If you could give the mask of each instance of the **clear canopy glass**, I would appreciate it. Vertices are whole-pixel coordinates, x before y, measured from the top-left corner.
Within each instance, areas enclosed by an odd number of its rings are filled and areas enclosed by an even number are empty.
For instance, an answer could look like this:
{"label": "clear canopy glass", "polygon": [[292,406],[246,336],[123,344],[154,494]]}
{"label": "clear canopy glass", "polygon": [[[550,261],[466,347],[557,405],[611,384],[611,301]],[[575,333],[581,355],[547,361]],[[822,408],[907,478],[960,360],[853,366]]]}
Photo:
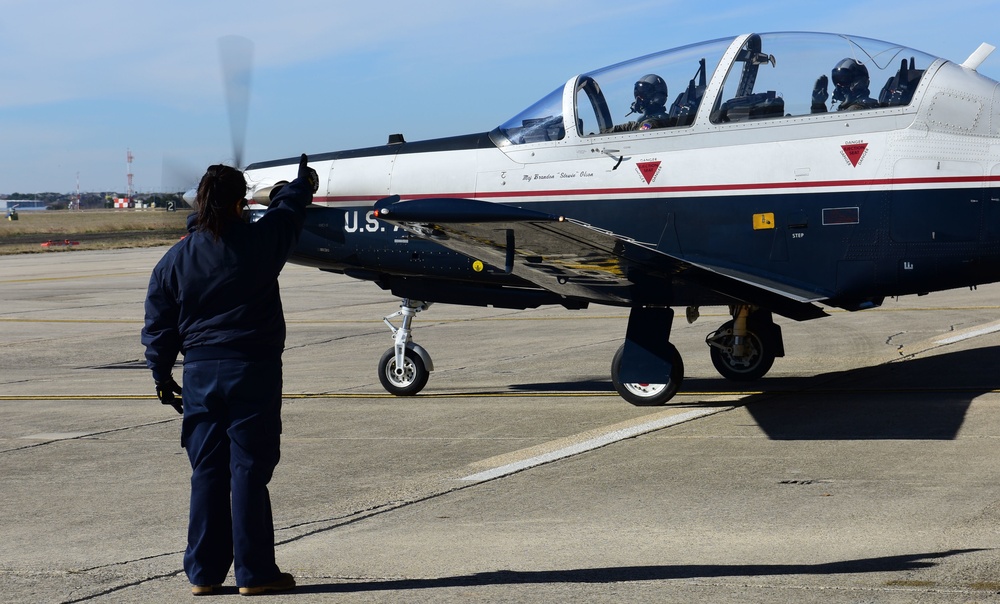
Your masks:
{"label": "clear canopy glass", "polygon": [[[574,86],[572,113],[566,120],[566,88],[562,85],[497,128],[504,144],[524,144],[565,139],[569,130],[582,138],[654,129],[691,127],[699,113],[707,112],[712,123],[720,124],[767,118],[804,116],[837,111],[873,110],[908,105],[923,73],[937,57],[899,45],[865,38],[834,34],[794,32],[753,35],[719,39],[656,53],[589,72],[571,80],[566,86]],[[710,82],[720,69],[725,76],[721,87],[708,98]],[[737,39],[743,40],[738,49],[731,49]]]}

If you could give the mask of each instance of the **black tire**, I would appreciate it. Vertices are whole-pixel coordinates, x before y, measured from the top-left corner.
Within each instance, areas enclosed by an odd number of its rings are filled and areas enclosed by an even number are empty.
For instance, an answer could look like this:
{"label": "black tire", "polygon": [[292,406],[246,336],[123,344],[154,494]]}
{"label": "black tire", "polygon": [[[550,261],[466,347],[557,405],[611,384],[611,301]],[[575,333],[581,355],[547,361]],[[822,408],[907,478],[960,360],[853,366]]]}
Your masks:
{"label": "black tire", "polygon": [[611,377],[614,387],[621,397],[631,404],[637,406],[661,406],[666,404],[678,391],[683,380],[684,371],[683,364],[680,354],[672,344],[668,344],[670,350],[671,374],[665,384],[658,384],[623,383],[619,378],[622,358],[624,350],[624,343],[616,352],[613,358],[611,372]]}
{"label": "black tire", "polygon": [[[754,321],[748,321],[746,345],[750,346],[751,352],[747,359],[739,359],[713,346],[710,346],[710,356],[715,369],[726,379],[736,382],[749,382],[762,378],[771,368],[776,357],[775,352],[775,345],[762,335],[768,333],[766,329],[756,326]],[[722,337],[722,345],[731,346],[735,337],[731,334]],[[719,332],[732,331],[734,322],[728,321],[720,327]]]}
{"label": "black tire", "polygon": [[404,374],[401,378],[395,374],[396,363],[395,348],[390,348],[381,357],[378,367],[378,377],[384,389],[391,394],[398,396],[413,396],[420,392],[427,383],[429,376],[421,357],[410,349],[406,349],[404,355]]}

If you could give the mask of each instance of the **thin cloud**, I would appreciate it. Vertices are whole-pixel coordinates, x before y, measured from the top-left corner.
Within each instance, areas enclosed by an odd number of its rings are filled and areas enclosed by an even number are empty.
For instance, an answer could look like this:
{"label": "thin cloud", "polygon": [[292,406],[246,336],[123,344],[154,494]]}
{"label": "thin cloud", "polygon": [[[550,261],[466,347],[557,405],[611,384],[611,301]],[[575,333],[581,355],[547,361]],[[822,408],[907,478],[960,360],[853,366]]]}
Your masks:
{"label": "thin cloud", "polygon": [[[0,130],[4,138],[0,191],[71,191],[78,170],[84,187],[111,189],[123,182],[125,148],[135,151],[135,181],[141,190],[161,187],[163,157],[178,157],[197,166],[226,160],[232,155],[220,73],[217,41],[222,35],[239,34],[254,41],[253,82],[246,131],[246,158],[251,161],[383,143],[390,132],[404,132],[409,140],[489,130],[575,75],[626,59],[690,43],[755,31],[834,31],[893,41],[962,62],[982,40],[1000,45],[994,30],[1000,6],[981,0],[953,0],[944,11],[939,3],[851,1],[810,6],[783,0],[750,9],[745,3],[717,2],[710,10],[680,2],[637,2],[514,0],[498,4],[443,0],[430,6],[396,0],[373,3],[334,3],[318,0],[143,3],[132,0],[95,0],[88,2],[0,0],[4,18],[0,26]],[[983,64],[981,72],[995,77],[1000,71],[1000,53]]]}

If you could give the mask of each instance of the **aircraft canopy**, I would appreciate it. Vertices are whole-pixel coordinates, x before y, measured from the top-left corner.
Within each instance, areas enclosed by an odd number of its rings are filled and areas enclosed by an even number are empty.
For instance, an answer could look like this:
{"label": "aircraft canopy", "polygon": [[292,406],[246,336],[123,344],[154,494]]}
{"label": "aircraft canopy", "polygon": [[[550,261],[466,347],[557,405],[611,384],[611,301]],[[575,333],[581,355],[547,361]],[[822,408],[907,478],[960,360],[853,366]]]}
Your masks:
{"label": "aircraft canopy", "polygon": [[[746,35],[694,44],[641,57],[577,76],[494,130],[494,140],[502,145],[518,145],[565,139],[568,131],[581,138],[650,129],[691,127],[699,118],[718,124],[765,118],[807,116],[826,112],[881,109],[908,106],[922,74],[938,58],[907,47],[871,39],[834,34],[792,32]],[[573,108],[569,119],[564,119],[567,107]],[[572,95],[573,102],[567,103],[567,95]]]}

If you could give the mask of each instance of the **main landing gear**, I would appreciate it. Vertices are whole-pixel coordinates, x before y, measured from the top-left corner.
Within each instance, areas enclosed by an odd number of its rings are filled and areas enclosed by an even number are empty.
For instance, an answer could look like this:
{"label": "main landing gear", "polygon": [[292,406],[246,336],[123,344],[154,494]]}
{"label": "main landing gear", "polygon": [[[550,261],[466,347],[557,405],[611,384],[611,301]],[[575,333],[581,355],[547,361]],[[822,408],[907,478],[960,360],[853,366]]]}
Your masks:
{"label": "main landing gear", "polygon": [[611,379],[616,390],[623,399],[635,406],[658,406],[666,404],[677,392],[683,380],[684,372],[682,359],[678,351],[673,345],[668,343],[670,365],[669,376],[665,383],[625,382],[621,379],[621,373],[622,361],[626,345],[622,344],[613,357],[611,371]]}
{"label": "main landing gear", "polygon": [[780,327],[774,323],[770,311],[756,310],[748,306],[734,306],[729,309],[734,319],[727,322],[705,339],[710,349],[710,357],[715,368],[722,376],[731,381],[742,382],[754,381],[764,376],[770,369],[776,357],[784,356],[783,344]]}
{"label": "main landing gear", "polygon": [[[420,392],[427,383],[430,371],[433,371],[433,364],[429,355],[425,349],[412,341],[411,330],[412,321],[417,313],[428,308],[432,303],[407,299],[403,299],[400,310],[382,319],[394,334],[394,346],[383,353],[378,366],[378,377],[384,389],[391,394],[398,396],[411,396]],[[390,320],[402,316],[402,324],[398,329]]]}
{"label": "main landing gear", "polygon": [[[635,307],[630,313],[625,342],[613,356],[611,371],[612,383],[622,398],[636,406],[663,406],[676,395],[684,379],[684,363],[675,346],[669,342],[674,312],[669,308],[647,308]],[[763,377],[770,369],[776,357],[785,356],[780,326],[774,323],[770,312],[745,305],[730,306],[732,318],[706,338],[713,365],[722,376],[732,381],[745,382]],[[418,312],[428,309],[431,303],[403,298],[400,310],[382,319],[393,332],[394,345],[383,353],[378,366],[378,378],[386,391],[396,396],[412,396],[420,392],[427,383],[433,364],[427,350],[412,341],[412,321]],[[693,321],[697,314],[696,309],[689,309],[689,320]],[[391,321],[402,316],[401,326],[397,328]]]}
{"label": "main landing gear", "polygon": [[616,390],[623,399],[636,406],[657,406],[665,404],[677,393],[683,380],[684,372],[683,363],[678,350],[668,341],[674,313],[671,308],[633,307],[630,312],[625,342],[614,355],[611,370],[611,379]]}
{"label": "main landing gear", "polygon": [[[668,342],[673,314],[671,309],[647,309],[633,308],[630,314],[626,341],[614,355],[611,371],[612,382],[617,392],[629,403],[639,406],[658,406],[666,404],[678,391],[684,376],[683,362],[676,348]],[[706,338],[713,364],[718,372],[727,379],[738,382],[752,381],[762,377],[769,371],[776,357],[785,355],[780,327],[774,323],[770,312],[745,305],[730,306],[732,318]],[[692,321],[697,315],[696,309],[690,309],[689,317]]]}

